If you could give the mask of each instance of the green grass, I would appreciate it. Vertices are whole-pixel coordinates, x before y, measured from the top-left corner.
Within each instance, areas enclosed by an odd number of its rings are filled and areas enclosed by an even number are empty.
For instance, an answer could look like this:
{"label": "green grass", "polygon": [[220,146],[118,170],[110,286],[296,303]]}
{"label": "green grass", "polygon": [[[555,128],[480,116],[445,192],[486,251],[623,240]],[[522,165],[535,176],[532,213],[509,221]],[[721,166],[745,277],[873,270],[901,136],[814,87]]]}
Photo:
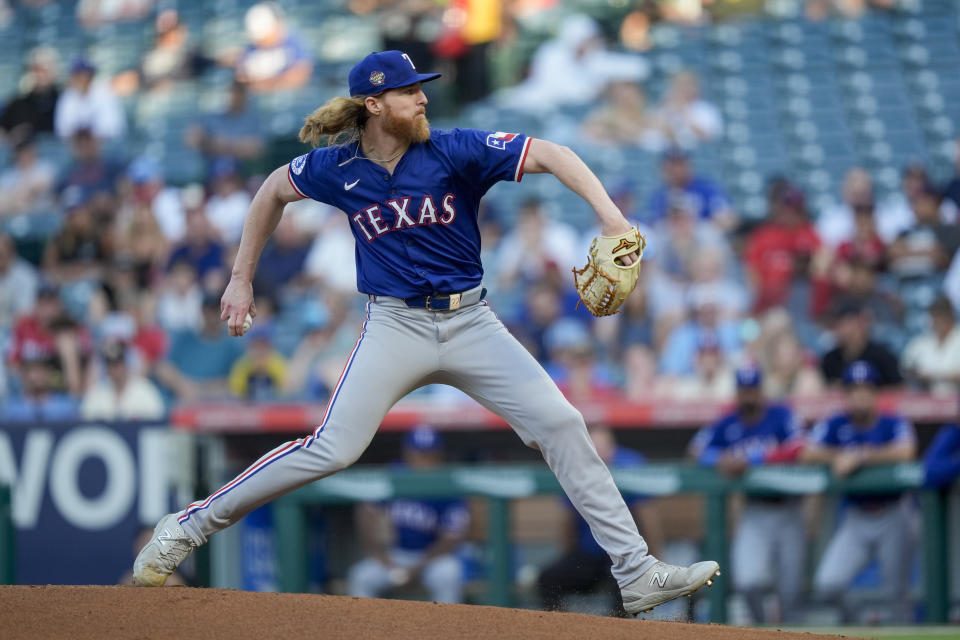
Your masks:
{"label": "green grass", "polygon": [[954,626],[944,626],[940,627],[918,627],[914,629],[907,627],[850,627],[816,628],[803,627],[790,629],[796,631],[824,634],[831,634],[853,638],[876,638],[882,640],[960,640],[960,627]]}

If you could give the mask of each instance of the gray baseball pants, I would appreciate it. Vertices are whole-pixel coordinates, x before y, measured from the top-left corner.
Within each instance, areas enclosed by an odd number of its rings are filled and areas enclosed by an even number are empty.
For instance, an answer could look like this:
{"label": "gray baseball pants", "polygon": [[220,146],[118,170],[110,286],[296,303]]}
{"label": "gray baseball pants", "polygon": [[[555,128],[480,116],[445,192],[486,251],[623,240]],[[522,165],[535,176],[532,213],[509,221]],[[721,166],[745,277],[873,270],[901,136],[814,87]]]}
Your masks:
{"label": "gray baseball pants", "polygon": [[457,387],[508,422],[526,445],[539,450],[577,510],[587,521],[595,538],[612,558],[612,573],[622,588],[635,580],[654,563],[608,470],[591,442],[581,414],[568,402],[542,367],[508,331],[485,303],[472,304],[454,311],[434,311],[407,307],[401,300],[380,296],[367,305],[367,317],[360,336],[333,393],[323,421],[312,434],[277,447],[206,500],[192,504],[177,517],[185,531],[198,545],[206,542],[208,536],[231,525],[257,507],[295,489],[335,473],[351,465],[367,447],[389,409],[406,394],[427,384],[440,383]]}

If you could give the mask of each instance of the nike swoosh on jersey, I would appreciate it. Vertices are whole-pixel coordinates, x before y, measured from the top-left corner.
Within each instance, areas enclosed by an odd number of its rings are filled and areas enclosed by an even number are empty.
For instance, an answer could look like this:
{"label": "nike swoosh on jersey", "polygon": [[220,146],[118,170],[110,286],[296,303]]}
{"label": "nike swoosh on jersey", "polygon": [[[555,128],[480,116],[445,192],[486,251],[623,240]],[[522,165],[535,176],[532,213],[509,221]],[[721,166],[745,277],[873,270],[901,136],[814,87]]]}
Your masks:
{"label": "nike swoosh on jersey", "polygon": [[351,190],[352,188],[358,184],[359,180],[360,179],[358,179],[353,182],[349,184],[345,182],[344,185],[344,189],[347,191]]}

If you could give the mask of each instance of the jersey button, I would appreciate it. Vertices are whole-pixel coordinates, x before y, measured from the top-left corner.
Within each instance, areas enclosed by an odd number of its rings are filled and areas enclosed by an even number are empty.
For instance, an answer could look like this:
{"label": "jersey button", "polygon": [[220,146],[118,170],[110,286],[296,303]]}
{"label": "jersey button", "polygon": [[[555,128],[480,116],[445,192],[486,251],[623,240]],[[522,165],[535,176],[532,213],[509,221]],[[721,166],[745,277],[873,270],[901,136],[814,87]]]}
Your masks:
{"label": "jersey button", "polygon": [[385,181],[386,181],[390,180],[390,176],[387,174],[386,173],[383,177]]}

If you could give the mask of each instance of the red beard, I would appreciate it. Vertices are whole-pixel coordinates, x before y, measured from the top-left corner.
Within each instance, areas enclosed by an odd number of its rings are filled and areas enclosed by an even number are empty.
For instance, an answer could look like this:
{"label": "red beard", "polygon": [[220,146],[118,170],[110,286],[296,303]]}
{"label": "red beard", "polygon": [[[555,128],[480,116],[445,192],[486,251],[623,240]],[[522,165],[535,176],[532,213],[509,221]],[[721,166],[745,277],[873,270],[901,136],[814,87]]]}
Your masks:
{"label": "red beard", "polygon": [[429,123],[426,117],[421,115],[415,116],[411,119],[404,119],[395,115],[389,107],[386,107],[384,114],[383,130],[401,141],[409,144],[426,142],[430,136],[430,130]]}

